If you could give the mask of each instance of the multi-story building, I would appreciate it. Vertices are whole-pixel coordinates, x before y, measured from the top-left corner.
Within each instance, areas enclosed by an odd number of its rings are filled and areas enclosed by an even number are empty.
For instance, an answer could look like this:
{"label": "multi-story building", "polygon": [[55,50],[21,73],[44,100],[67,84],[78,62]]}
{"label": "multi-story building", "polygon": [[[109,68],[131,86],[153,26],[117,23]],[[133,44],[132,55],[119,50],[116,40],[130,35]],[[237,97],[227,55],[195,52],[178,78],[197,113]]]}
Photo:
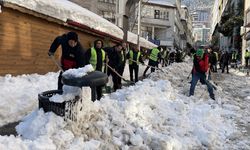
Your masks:
{"label": "multi-story building", "polygon": [[190,15],[189,16],[189,11],[187,7],[184,5],[182,5],[181,8],[181,21],[183,25],[185,33],[184,31],[184,35],[186,36],[186,42],[192,45],[193,45],[193,41],[192,30],[192,19]]}
{"label": "multi-story building", "polygon": [[195,44],[193,44],[197,47],[203,45],[209,45],[210,43],[210,29],[211,25],[210,18],[210,8],[202,8],[194,10],[191,13],[192,19],[193,31],[193,35]]}
{"label": "multi-story building", "polygon": [[[171,49],[177,48],[178,49],[184,49],[187,42],[192,43],[192,39],[190,36],[191,31],[190,22],[190,17],[188,17],[188,12],[187,8],[181,8],[180,0],[167,0],[163,1],[153,0],[142,0],[141,11],[141,30],[140,34],[141,36],[158,45],[168,47]],[[123,20],[125,12],[125,5],[130,0],[94,0],[90,1],[86,0],[70,0],[84,7],[101,16],[122,28],[124,24],[123,25]],[[138,22],[138,0],[131,0],[134,4],[129,9],[129,30],[137,34],[139,29],[137,28]],[[182,18],[181,16],[182,10],[184,14]]]}
{"label": "multi-story building", "polygon": [[[243,16],[244,0],[222,0],[220,1],[215,1],[215,2],[212,13],[212,26],[211,30],[212,40],[212,44],[220,50],[227,51],[230,53],[234,50],[236,50],[240,55],[241,53],[242,44],[241,35],[241,27],[243,24]],[[242,34],[244,30],[244,28],[243,27],[242,30]]]}
{"label": "multi-story building", "polygon": [[[181,9],[180,0],[170,0],[162,1],[146,0],[142,2],[141,11],[141,34],[142,36],[158,45],[172,49],[176,48],[179,49],[183,49],[186,44],[183,44],[184,34],[184,29],[181,21],[181,17],[180,13]],[[137,15],[135,15],[134,19],[131,20],[131,28],[132,32],[136,33],[138,29],[137,28]],[[136,11],[135,14],[138,14],[138,11]]]}
{"label": "multi-story building", "polygon": [[117,9],[116,6],[117,0],[69,0],[91,11],[101,16],[106,19],[115,24],[116,18],[116,13]]}
{"label": "multi-story building", "polygon": [[244,56],[245,56],[246,49],[250,50],[250,2],[249,0],[245,0],[244,3],[244,27],[242,27],[241,36],[242,34],[242,54],[241,58],[242,60],[242,64],[245,65],[245,60]]}

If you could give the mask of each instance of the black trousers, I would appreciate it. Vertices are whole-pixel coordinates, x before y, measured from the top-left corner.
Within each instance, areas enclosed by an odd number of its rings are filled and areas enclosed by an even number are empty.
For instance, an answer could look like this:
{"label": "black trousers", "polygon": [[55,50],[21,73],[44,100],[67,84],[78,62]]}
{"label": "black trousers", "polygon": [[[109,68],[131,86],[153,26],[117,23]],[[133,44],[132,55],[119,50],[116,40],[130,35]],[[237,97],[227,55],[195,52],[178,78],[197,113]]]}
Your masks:
{"label": "black trousers", "polygon": [[150,59],[149,60],[148,64],[149,66],[147,66],[143,74],[145,77],[146,75],[147,70],[151,67],[150,66],[152,66],[151,69],[151,73],[155,71],[155,70],[156,69],[152,67],[156,67],[158,68],[158,62],[156,61],[154,61]]}
{"label": "black trousers", "polygon": [[222,65],[222,73],[224,73],[225,67],[227,69],[227,73],[229,73],[229,70],[227,62],[226,65],[224,62]]}
{"label": "black trousers", "polygon": [[62,90],[63,85],[61,80],[62,78],[62,72],[63,74],[62,70],[59,74],[58,79],[58,90]]}
{"label": "black trousers", "polygon": [[[138,80],[138,76],[139,66],[136,64],[131,64],[133,65],[129,65],[130,79],[130,81],[134,81],[137,82]],[[134,72],[135,80],[133,80],[133,79],[133,74]]]}
{"label": "black trousers", "polygon": [[97,86],[96,89],[97,100],[100,100],[102,96],[102,87],[104,86]]}

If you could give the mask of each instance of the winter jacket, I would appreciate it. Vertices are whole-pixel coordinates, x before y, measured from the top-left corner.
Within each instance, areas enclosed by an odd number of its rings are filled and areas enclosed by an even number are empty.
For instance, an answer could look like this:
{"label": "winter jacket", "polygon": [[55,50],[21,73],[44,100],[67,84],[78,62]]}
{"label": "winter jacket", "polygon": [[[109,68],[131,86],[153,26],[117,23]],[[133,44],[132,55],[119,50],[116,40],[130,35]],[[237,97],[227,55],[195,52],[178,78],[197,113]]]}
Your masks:
{"label": "winter jacket", "polygon": [[108,65],[109,63],[109,67],[110,66],[116,70],[122,70],[120,69],[124,68],[124,63],[125,59],[124,56],[123,51],[119,52],[116,51],[115,47],[116,46],[112,47],[105,48],[105,50],[108,56],[109,60]]}
{"label": "winter jacket", "polygon": [[53,41],[53,42],[50,47],[49,52],[51,53],[55,53],[58,47],[61,45],[62,51],[61,59],[61,63],[63,70],[66,70],[71,68],[75,68],[82,67],[85,65],[84,52],[83,48],[79,42],[76,43],[78,44],[74,47],[71,47],[68,43],[68,39],[67,34],[63,34],[65,35],[59,36]]}
{"label": "winter jacket", "polygon": [[211,52],[210,54],[209,52],[209,63],[214,64],[216,64],[217,61],[216,54],[215,52]]}
{"label": "winter jacket", "polygon": [[229,60],[230,58],[228,53],[226,51],[223,55],[222,53],[221,59],[220,63],[221,61],[224,65],[228,65],[229,64]]}
{"label": "winter jacket", "polygon": [[203,56],[203,58],[201,58],[197,56],[196,55],[195,53],[193,62],[194,63],[193,72],[194,73],[198,72],[204,74],[208,71],[209,65],[209,57],[207,53],[206,52]]}

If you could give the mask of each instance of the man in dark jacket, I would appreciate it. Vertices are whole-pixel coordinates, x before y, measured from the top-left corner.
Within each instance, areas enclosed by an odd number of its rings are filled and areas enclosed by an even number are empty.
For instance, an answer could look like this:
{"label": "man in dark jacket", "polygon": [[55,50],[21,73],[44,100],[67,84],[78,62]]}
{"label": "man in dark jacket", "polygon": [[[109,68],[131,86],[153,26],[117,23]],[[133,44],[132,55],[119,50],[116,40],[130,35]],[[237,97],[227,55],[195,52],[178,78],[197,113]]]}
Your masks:
{"label": "man in dark jacket", "polygon": [[226,66],[227,72],[228,74],[229,72],[229,67],[228,69],[229,61],[229,55],[227,51],[223,53],[221,57],[222,67],[222,72],[223,74]]}
{"label": "man in dark jacket", "polygon": [[61,66],[63,70],[60,73],[58,79],[58,89],[61,90],[63,85],[61,81],[62,76],[62,72],[69,69],[74,68],[82,67],[85,65],[84,58],[84,51],[79,41],[78,42],[78,37],[77,33],[73,32],[68,32],[68,33],[61,36],[56,37],[52,44],[51,45],[48,54],[49,56],[53,57],[54,54],[59,46],[61,45],[62,50],[61,61]]}
{"label": "man in dark jacket", "polygon": [[109,60],[108,65],[113,68],[116,72],[115,73],[112,69],[108,68],[108,74],[111,74],[112,76],[112,80],[114,85],[113,87],[114,91],[121,88],[121,77],[118,77],[123,75],[121,75],[123,72],[124,68],[124,64],[125,58],[122,49],[122,45],[120,44],[118,44],[113,47],[105,48],[106,53],[107,51],[108,58]]}
{"label": "man in dark jacket", "polygon": [[217,65],[217,60],[216,55],[210,47],[208,50],[209,57],[210,71],[213,72],[217,72],[217,68],[216,63]]}
{"label": "man in dark jacket", "polygon": [[190,89],[189,96],[194,95],[195,87],[197,83],[199,80],[203,83],[207,85],[207,87],[209,94],[210,98],[214,99],[215,101],[215,97],[213,92],[213,88],[210,82],[208,82],[206,78],[206,74],[208,70],[209,64],[209,58],[207,53],[203,53],[205,52],[201,49],[198,49],[195,54],[194,57],[193,64],[192,75],[192,79]]}
{"label": "man in dark jacket", "polygon": [[129,59],[129,67],[130,77],[130,81],[134,81],[133,78],[133,71],[135,75],[135,82],[139,81],[138,80],[139,64],[139,62],[143,64],[144,64],[144,63],[141,56],[141,51],[140,53],[139,49],[135,48],[132,47],[127,54],[126,58]]}
{"label": "man in dark jacket", "polygon": [[[91,64],[93,66],[94,70],[101,71],[101,72],[105,71],[103,69],[103,65],[105,61],[106,57],[106,53],[105,52],[102,48],[103,48],[103,41],[101,40],[95,40],[94,42],[94,46],[86,51],[85,56],[86,60],[86,64]],[[97,100],[100,100],[102,96],[102,87],[105,85],[100,86],[96,87],[96,90]]]}

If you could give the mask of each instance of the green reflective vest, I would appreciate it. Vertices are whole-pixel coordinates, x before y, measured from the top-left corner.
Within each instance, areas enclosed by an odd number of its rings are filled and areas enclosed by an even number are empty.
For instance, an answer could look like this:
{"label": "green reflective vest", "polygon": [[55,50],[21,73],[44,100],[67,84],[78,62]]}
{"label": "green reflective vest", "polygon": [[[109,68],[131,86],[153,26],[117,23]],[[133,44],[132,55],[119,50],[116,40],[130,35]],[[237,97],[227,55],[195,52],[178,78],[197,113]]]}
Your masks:
{"label": "green reflective vest", "polygon": [[245,58],[250,58],[250,52],[246,52],[245,54]]}
{"label": "green reflective vest", "polygon": [[123,50],[121,51],[122,61],[123,63],[125,60],[125,56]]}
{"label": "green reflective vest", "polygon": [[235,52],[233,53],[232,54],[232,60],[238,59],[237,58],[237,53]]}
{"label": "green reflective vest", "polygon": [[[91,53],[90,62],[89,62],[93,67],[95,71],[96,69],[97,59],[97,55],[96,51],[94,47],[91,48]],[[105,51],[102,49],[101,48],[102,54],[102,61],[106,60],[105,59]]]}
{"label": "green reflective vest", "polygon": [[160,52],[157,48],[153,48],[152,50],[149,58],[154,61],[157,61],[158,59],[158,53]]}
{"label": "green reflective vest", "polygon": [[[132,50],[129,51],[130,57],[129,63],[131,66],[133,62],[132,59],[133,61],[133,56],[134,54]],[[139,52],[138,51],[136,62],[137,60],[137,66],[139,63],[139,58],[141,53]]]}
{"label": "green reflective vest", "polygon": [[214,52],[216,57],[216,61],[218,61],[219,60],[218,53],[216,52]]}

